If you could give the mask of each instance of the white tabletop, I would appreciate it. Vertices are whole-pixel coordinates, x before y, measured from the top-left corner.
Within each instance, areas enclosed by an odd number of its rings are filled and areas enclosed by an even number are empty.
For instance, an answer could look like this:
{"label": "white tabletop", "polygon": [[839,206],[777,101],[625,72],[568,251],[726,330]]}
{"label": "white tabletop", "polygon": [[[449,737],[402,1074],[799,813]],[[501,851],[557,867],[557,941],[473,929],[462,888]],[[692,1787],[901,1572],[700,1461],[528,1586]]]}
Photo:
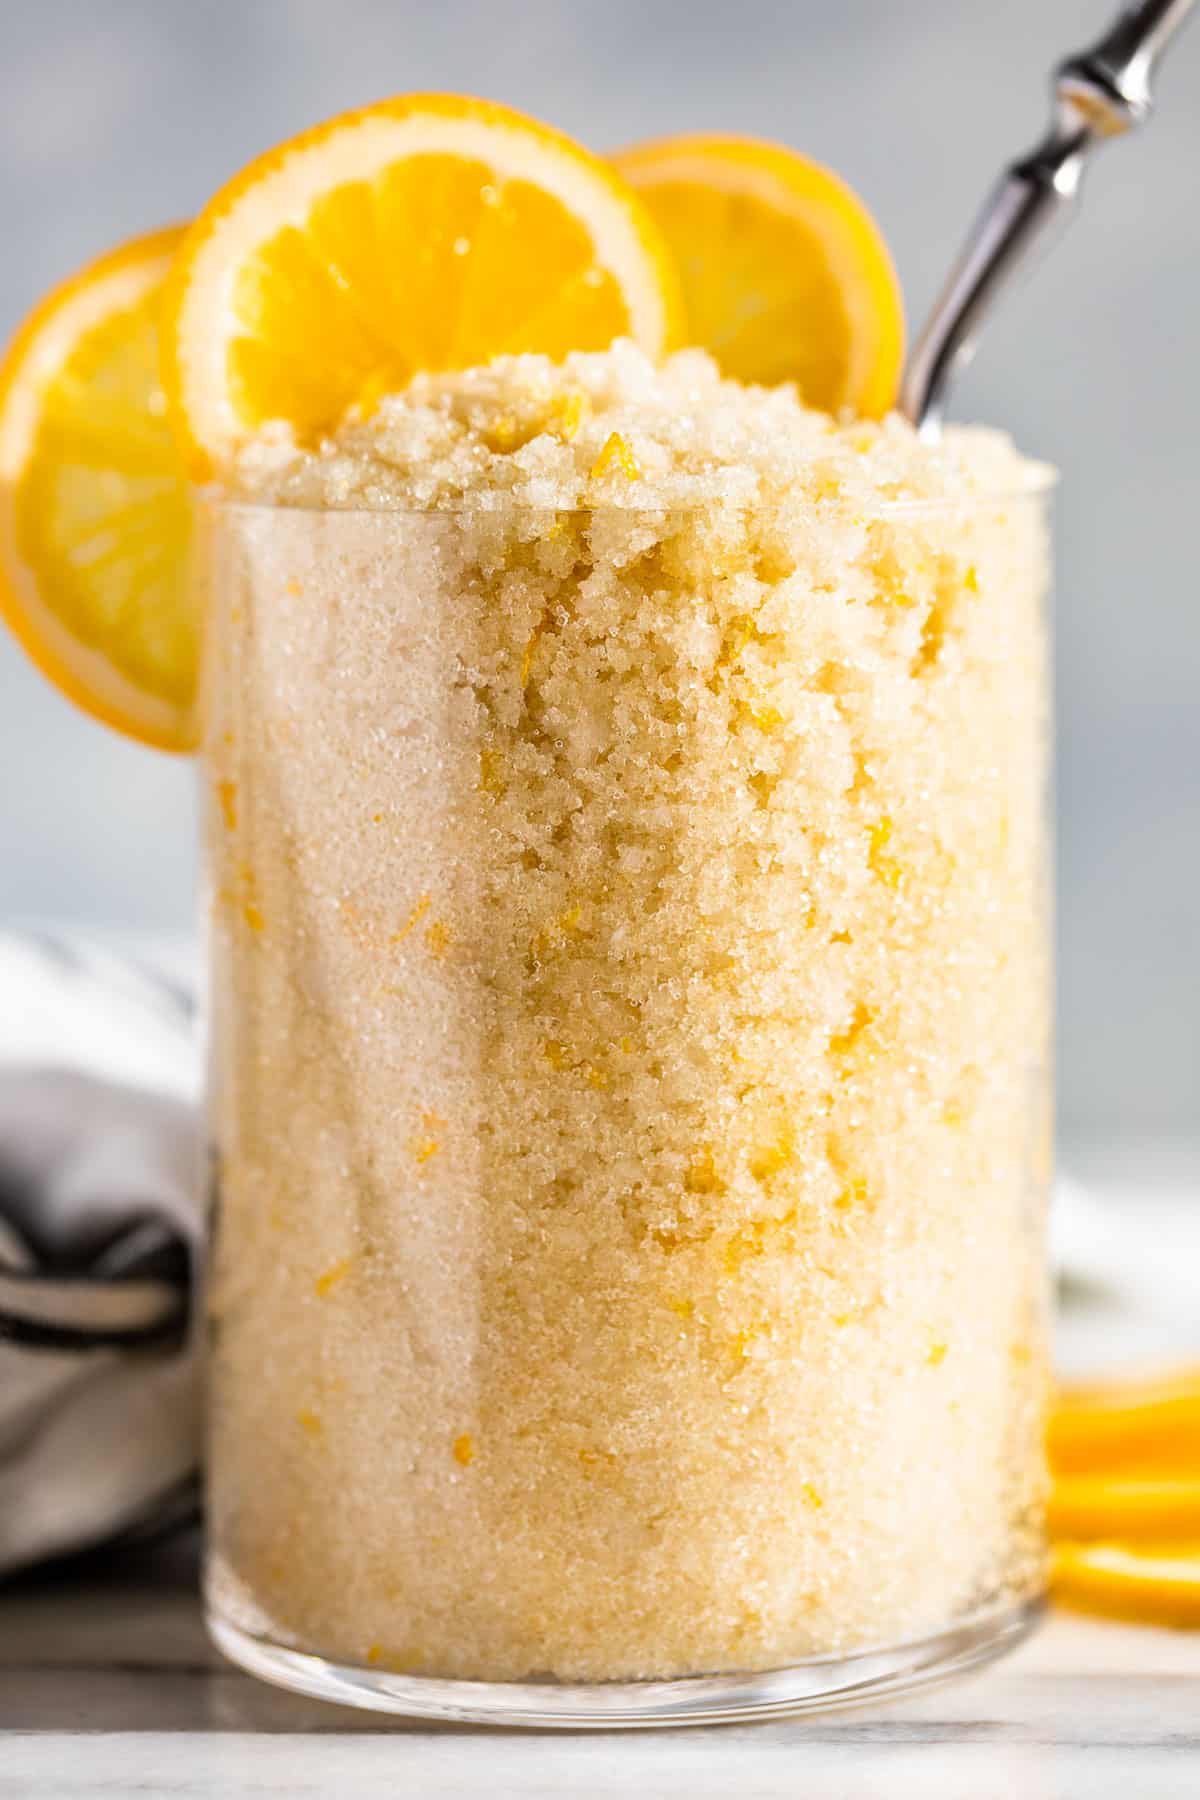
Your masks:
{"label": "white tabletop", "polygon": [[789,1722],[656,1733],[540,1734],[440,1728],[374,1719],[264,1687],[224,1664],[206,1644],[199,1614],[194,1547],[185,1543],[156,1555],[16,1584],[0,1594],[0,1777],[2,1800],[71,1800],[86,1796],[222,1800],[319,1795],[341,1800],[538,1797],[721,1800],[791,1795],[816,1800],[1173,1800],[1200,1796],[1200,1637],[1056,1615],[1013,1656],[954,1684],[887,1705]]}

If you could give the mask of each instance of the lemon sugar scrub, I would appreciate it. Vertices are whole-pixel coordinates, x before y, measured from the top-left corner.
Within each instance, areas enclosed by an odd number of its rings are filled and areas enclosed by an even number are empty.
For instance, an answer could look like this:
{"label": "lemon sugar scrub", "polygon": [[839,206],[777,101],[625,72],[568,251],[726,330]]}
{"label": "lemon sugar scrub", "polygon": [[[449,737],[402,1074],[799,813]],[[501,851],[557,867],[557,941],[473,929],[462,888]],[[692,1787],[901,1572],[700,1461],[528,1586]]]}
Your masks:
{"label": "lemon sugar scrub", "polygon": [[838,1659],[1017,1615],[1042,1586],[1047,981],[1044,840],[1044,475],[995,434],[963,430],[930,447],[900,421],[837,423],[781,390],[739,386],[696,351],[655,366],[628,343],[597,354],[510,357],[459,375],[423,375],[305,451],[281,425],[250,440],[202,526],[209,647],[204,683],[213,970],[211,1115],[220,1223],[212,1277],[214,1606],[242,1638],[412,1682],[617,1684],[781,1670],[818,1658],[796,1695],[842,1691]]}
{"label": "lemon sugar scrub", "polygon": [[190,223],[147,233],[91,261],[34,307],[0,358],[0,615],[63,694],[128,737],[200,759],[208,892],[207,1623],[219,1648],[254,1675],[331,1700],[436,1718],[561,1727],[706,1722],[859,1699],[951,1673],[1018,1640],[1043,1598],[1048,969],[1045,836],[1047,472],[987,429],[924,441],[893,411],[904,360],[904,303],[884,238],[864,204],[833,171],[788,145],[701,129],[598,153],[492,100],[412,92],[312,125],[235,174]]}

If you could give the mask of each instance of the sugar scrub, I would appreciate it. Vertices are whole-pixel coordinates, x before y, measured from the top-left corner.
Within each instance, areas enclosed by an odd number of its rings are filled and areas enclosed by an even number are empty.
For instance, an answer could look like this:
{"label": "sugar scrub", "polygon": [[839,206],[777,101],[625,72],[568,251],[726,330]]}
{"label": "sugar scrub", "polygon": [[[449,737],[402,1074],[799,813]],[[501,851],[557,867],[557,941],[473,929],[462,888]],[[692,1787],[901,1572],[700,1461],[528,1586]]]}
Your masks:
{"label": "sugar scrub", "polygon": [[1040,1589],[1048,1004],[1043,809],[1045,474],[995,434],[968,430],[924,446],[903,422],[837,424],[780,390],[742,388],[693,351],[658,369],[621,345],[607,354],[505,359],[459,376],[424,377],[311,452],[273,431],[251,443],[206,524],[208,842],[212,892],[212,1125],[219,1219],[211,1287],[214,1604],[245,1631],[365,1668],[493,1681],[634,1679],[762,1669],[920,1635]]}

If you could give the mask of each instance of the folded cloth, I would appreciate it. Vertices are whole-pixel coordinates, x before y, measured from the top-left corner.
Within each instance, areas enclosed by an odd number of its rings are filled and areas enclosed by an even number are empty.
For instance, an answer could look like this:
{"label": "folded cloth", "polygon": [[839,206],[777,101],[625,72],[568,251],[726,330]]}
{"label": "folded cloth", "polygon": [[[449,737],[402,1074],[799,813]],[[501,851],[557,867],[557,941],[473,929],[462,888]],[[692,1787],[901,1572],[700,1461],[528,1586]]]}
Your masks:
{"label": "folded cloth", "polygon": [[200,1434],[199,1370],[189,1323],[192,1271],[201,1228],[192,1007],[187,995],[159,976],[102,953],[41,936],[0,935],[0,1574],[116,1539],[154,1532],[196,1512]]}

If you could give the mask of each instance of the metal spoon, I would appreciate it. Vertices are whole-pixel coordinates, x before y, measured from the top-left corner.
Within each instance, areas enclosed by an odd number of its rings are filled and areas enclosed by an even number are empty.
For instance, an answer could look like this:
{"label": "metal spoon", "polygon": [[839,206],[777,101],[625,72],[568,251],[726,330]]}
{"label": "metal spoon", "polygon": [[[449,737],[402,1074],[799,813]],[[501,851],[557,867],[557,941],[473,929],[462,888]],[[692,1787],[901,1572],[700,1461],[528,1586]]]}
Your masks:
{"label": "metal spoon", "polygon": [[911,353],[901,387],[900,410],[927,437],[938,436],[950,384],[970,360],[981,324],[1016,271],[1057,225],[1069,218],[1088,160],[1102,140],[1125,133],[1148,119],[1153,103],[1151,84],[1161,55],[1192,10],[1195,0],[1147,0],[1125,8],[1110,31],[1089,50],[1063,60],[1054,73],[1054,105],[1049,132],[1033,151],[1007,168],[985,205]]}

